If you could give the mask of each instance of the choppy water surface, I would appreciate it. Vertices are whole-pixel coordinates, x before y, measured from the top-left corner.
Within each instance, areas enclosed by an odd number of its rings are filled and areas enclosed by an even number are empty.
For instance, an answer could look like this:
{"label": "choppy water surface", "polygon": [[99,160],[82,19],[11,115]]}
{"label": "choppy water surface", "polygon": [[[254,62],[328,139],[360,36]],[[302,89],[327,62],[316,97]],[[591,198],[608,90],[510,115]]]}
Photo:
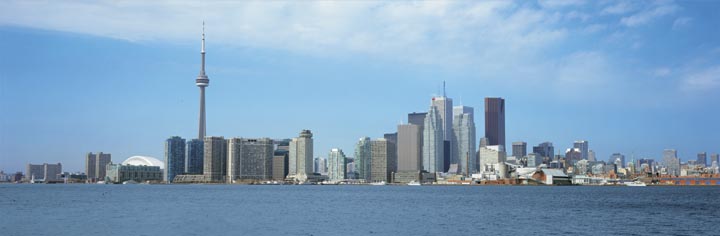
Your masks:
{"label": "choppy water surface", "polygon": [[0,235],[344,235],[615,235],[720,235],[720,187],[540,187],[496,186],[490,187],[448,186],[248,186],[214,185],[21,185],[0,185]]}

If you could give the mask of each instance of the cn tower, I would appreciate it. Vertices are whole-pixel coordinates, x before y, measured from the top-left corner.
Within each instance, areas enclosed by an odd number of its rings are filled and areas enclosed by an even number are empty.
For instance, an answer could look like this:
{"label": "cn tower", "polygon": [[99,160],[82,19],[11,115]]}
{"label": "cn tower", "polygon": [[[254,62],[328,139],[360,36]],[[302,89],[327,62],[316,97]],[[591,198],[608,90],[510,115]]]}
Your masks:
{"label": "cn tower", "polygon": [[209,85],[209,81],[208,77],[205,73],[205,39],[204,26],[205,24],[203,20],[202,41],[201,56],[202,60],[201,69],[199,74],[196,80],[196,84],[200,89],[200,105],[199,124],[199,128],[198,139],[201,140],[206,136],[206,131],[205,108],[205,88]]}

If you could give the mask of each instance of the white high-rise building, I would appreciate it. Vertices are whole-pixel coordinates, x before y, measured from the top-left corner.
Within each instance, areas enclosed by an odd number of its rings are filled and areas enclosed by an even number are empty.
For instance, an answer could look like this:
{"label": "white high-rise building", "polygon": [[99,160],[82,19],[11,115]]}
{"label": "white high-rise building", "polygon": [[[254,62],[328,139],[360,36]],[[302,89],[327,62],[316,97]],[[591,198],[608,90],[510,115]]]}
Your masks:
{"label": "white high-rise building", "polygon": [[423,170],[430,172],[444,172],[444,142],[443,135],[444,133],[442,121],[440,117],[439,111],[436,106],[431,106],[429,111],[425,119],[423,134]]}
{"label": "white high-rise building", "polygon": [[308,176],[313,176],[313,142],[311,130],[302,130],[297,138],[292,139],[289,146],[289,162],[288,160],[289,169],[288,178],[293,178],[298,181],[303,182],[308,180]]}
{"label": "white high-rise building", "polygon": [[665,149],[663,152],[663,161],[665,165],[667,173],[667,174],[676,176],[680,175],[680,161],[678,157],[677,156],[677,151],[674,149]]}
{"label": "white high-rise building", "polygon": [[474,120],[473,107],[459,106],[454,108],[453,123],[453,138],[451,143],[454,145],[451,149],[452,153],[450,164],[458,164],[458,171],[463,174],[467,175],[476,172],[477,161],[474,157],[476,152],[475,145],[476,132]]}
{"label": "white high-rise building", "polygon": [[452,99],[448,98],[443,95],[438,97],[433,97],[431,102],[431,106],[436,108],[437,110],[443,132],[442,131],[442,135],[444,141],[450,141],[452,138],[452,124],[453,110]]}
{"label": "white high-rise building", "polygon": [[337,148],[333,148],[328,155],[328,177],[330,181],[341,181],[347,179],[346,171],[347,159],[345,155],[342,150]]}

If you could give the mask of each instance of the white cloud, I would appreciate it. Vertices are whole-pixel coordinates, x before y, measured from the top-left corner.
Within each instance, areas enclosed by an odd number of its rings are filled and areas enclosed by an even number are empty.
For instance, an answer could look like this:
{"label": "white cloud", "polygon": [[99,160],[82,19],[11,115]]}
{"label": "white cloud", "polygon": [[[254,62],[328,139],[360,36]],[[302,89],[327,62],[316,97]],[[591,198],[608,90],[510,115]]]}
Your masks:
{"label": "white cloud", "polygon": [[583,5],[587,3],[587,1],[583,0],[538,0],[539,5],[545,8],[561,8],[566,7]]}
{"label": "white cloud", "polygon": [[580,20],[584,22],[585,21],[589,20],[591,17],[591,15],[589,14],[577,11],[569,11],[565,16],[567,20]]}
{"label": "white cloud", "polygon": [[620,15],[628,13],[632,11],[636,10],[636,6],[630,1],[622,1],[618,3],[607,7],[606,7],[601,10],[601,14],[605,15],[607,14]]}
{"label": "white cloud", "polygon": [[589,89],[590,86],[596,86],[606,84],[606,82],[615,76],[610,76],[611,70],[606,57],[604,53],[593,51],[582,51],[573,53],[565,57],[556,64],[555,68],[557,75],[557,82],[564,87]]}
{"label": "white cloud", "polygon": [[673,71],[669,68],[665,67],[660,67],[662,68],[657,68],[652,71],[651,74],[655,77],[665,77],[669,76],[672,72]]}
{"label": "white cloud", "polygon": [[705,91],[711,90],[715,90],[720,88],[720,64],[712,67],[706,68],[699,71],[692,72],[686,75],[682,80],[682,86],[685,90],[690,91],[706,90]]}
{"label": "white cloud", "polygon": [[[470,63],[485,60],[495,61],[508,55],[524,57],[566,37],[566,30],[557,24],[561,17],[556,13],[539,9],[530,5],[518,5],[508,1],[431,1],[409,2],[355,1],[342,2],[326,1],[301,2],[259,1],[233,2],[190,2],[176,1],[124,2],[102,1],[98,2],[24,1],[8,1],[0,11],[0,24],[73,32],[134,41],[176,41],[189,42],[198,38],[200,23],[203,19],[207,21],[207,36],[210,47],[217,43],[233,46],[267,48],[323,55],[342,55],[346,53],[360,53],[419,63]],[[488,49],[479,51],[480,46]]]}
{"label": "white cloud", "polygon": [[680,17],[675,20],[672,27],[673,30],[678,30],[688,25],[692,22],[692,18],[688,17]]}
{"label": "white cloud", "polygon": [[601,24],[592,24],[587,26],[582,29],[582,32],[592,34],[592,33],[596,33],[604,30],[607,29],[607,25]]}
{"label": "white cloud", "polygon": [[624,25],[629,27],[633,27],[643,25],[648,23],[657,18],[661,17],[675,13],[679,8],[679,7],[673,4],[658,4],[654,5],[648,9],[639,12],[630,16],[622,17],[620,22]]}

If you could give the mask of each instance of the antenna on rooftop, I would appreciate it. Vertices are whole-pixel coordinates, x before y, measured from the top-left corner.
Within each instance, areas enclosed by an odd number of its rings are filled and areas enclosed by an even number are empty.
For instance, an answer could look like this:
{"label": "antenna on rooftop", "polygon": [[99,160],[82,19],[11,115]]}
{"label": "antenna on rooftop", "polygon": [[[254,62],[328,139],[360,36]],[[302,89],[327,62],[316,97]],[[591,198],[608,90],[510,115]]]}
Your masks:
{"label": "antenna on rooftop", "polygon": [[446,83],[447,82],[443,81],[443,97],[446,97]]}

